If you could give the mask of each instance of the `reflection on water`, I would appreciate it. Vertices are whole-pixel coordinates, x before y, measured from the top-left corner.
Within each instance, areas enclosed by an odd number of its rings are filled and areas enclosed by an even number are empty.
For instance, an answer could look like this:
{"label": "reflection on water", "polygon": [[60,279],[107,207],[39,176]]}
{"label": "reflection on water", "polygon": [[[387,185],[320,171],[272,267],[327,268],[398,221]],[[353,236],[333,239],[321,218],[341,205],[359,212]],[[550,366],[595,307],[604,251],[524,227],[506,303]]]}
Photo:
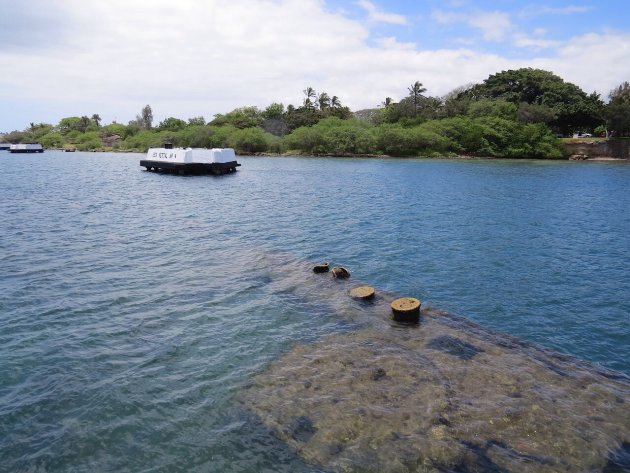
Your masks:
{"label": "reflection on water", "polygon": [[307,264],[286,260],[272,276],[273,284],[290,286],[303,299],[329,303],[341,319],[352,320],[358,329],[326,336],[313,343],[300,343],[256,377],[240,399],[278,436],[306,460],[328,470],[344,472],[470,471],[524,472],[591,471],[626,471],[630,466],[630,379],[621,374],[600,368],[485,329],[456,316],[430,309],[423,311],[420,326],[397,325],[387,317],[393,295],[382,294],[372,303],[359,302],[348,297],[348,291],[360,283],[335,281],[328,275],[311,275]]}

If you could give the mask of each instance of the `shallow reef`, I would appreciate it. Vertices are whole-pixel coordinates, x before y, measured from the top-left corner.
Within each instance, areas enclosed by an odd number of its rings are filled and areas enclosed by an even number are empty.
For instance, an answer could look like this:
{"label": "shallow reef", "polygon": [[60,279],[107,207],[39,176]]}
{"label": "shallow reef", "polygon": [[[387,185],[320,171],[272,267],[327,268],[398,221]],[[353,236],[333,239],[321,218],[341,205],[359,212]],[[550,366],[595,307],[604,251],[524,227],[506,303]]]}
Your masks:
{"label": "shallow reef", "polygon": [[[423,309],[419,325],[397,324],[387,317],[393,295],[379,294],[373,302],[355,301],[346,294],[356,281],[333,282],[325,276],[312,275],[292,288],[306,298],[326,300],[341,318],[357,322],[357,329],[329,335],[312,343],[298,344],[258,375],[241,395],[241,401],[277,436],[309,462],[326,471],[345,472],[527,472],[630,471],[630,379],[625,375],[486,329],[458,316],[429,309]],[[279,272],[273,278],[289,277],[294,271]]]}

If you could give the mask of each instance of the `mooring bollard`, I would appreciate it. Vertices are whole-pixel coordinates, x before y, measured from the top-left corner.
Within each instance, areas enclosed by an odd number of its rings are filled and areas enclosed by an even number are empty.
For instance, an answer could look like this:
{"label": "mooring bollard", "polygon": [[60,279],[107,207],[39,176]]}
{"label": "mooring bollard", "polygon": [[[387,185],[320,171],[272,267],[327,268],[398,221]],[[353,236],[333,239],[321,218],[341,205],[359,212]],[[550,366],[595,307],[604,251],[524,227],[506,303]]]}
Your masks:
{"label": "mooring bollard", "polygon": [[334,267],[332,270],[332,274],[334,278],[344,279],[350,277],[350,273],[346,268],[340,267]]}
{"label": "mooring bollard", "polygon": [[371,299],[375,296],[375,288],[368,286],[362,286],[354,288],[350,291],[350,295],[354,298],[366,300]]}
{"label": "mooring bollard", "polygon": [[407,297],[394,300],[391,304],[393,319],[399,322],[410,322],[417,323],[419,320],[421,302],[418,299]]}
{"label": "mooring bollard", "polygon": [[318,273],[324,273],[329,271],[329,263],[326,262],[326,263],[315,265],[313,269],[313,272]]}

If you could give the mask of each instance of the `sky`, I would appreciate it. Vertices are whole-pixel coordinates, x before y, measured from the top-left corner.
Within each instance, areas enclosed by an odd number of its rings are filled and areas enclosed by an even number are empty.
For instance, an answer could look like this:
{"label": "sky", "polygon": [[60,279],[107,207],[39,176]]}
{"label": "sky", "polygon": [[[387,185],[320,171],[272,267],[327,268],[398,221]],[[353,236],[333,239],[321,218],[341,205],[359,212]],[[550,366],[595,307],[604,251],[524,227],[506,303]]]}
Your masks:
{"label": "sky", "polygon": [[31,122],[57,124],[63,117],[99,114],[104,124],[134,120],[147,103],[152,107],[155,124],[170,116],[185,119],[202,116],[207,120],[241,106],[256,106],[262,109],[275,102],[300,106],[306,86],[336,96],[353,110],[378,107],[388,96],[397,101],[407,95],[407,87],[419,80],[431,96],[442,96],[456,88],[479,82],[502,70],[530,67],[551,71],[589,93],[596,91],[605,99],[612,88],[630,79],[630,4],[625,0],[544,0],[536,1],[492,0],[107,0],[0,0],[0,132],[26,129]]}

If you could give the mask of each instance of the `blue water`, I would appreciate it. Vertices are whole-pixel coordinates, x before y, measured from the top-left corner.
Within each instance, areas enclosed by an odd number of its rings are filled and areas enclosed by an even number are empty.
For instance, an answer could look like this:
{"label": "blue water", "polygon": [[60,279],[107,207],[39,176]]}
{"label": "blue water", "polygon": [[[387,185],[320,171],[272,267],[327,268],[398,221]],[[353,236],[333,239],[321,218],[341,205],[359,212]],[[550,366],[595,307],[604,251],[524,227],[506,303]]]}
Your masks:
{"label": "blue water", "polygon": [[[242,166],[235,175],[186,177],[148,173],[137,165],[142,155],[45,152],[41,155],[1,155],[0,196],[0,471],[314,471],[233,401],[238,391],[295,342],[310,341],[330,332],[353,330],[352,322],[337,317],[327,301],[316,302],[300,296],[299,262],[329,261],[350,268],[353,278],[398,294],[418,297],[427,305],[462,315],[480,324],[630,375],[630,164],[621,162],[580,162],[282,158],[239,157]],[[272,274],[283,264],[296,275],[293,284],[275,282]]]}

